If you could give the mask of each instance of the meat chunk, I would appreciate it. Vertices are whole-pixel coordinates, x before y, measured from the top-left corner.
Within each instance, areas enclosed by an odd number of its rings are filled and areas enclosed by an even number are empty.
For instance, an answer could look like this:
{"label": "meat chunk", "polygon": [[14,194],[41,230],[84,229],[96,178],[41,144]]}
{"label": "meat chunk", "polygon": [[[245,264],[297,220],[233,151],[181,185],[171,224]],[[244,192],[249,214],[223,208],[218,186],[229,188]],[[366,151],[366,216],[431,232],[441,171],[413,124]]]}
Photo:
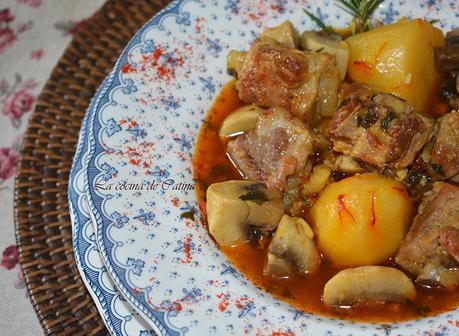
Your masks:
{"label": "meat chunk", "polygon": [[239,90],[239,96],[243,101],[265,107],[282,107],[288,110],[296,117],[304,121],[311,121],[315,111],[323,115],[331,115],[337,107],[338,93],[341,81],[339,71],[335,64],[335,57],[329,54],[321,53],[306,53],[279,43],[272,39],[264,37],[258,40],[251,47],[237,73]]}
{"label": "meat chunk", "polygon": [[417,276],[417,281],[422,281],[432,282],[448,288],[453,288],[459,285],[459,265],[458,261],[459,243],[459,187],[443,182],[437,182],[434,186],[433,193],[422,201],[412,226],[402,243],[396,257],[396,262],[406,270]]}
{"label": "meat chunk", "polygon": [[431,162],[433,170],[437,173],[435,177],[442,179],[456,178],[459,173],[459,112],[454,111],[445,115],[439,119],[439,127],[432,150],[432,157]]}
{"label": "meat chunk", "polygon": [[403,100],[395,96],[383,93],[373,94],[368,87],[354,85],[354,86],[344,88],[347,96],[343,101],[333,118],[328,130],[328,134],[333,142],[334,150],[348,155],[353,158],[366,162],[379,168],[390,167],[401,170],[411,164],[417,154],[432,137],[433,122],[429,119],[413,112],[413,108]]}
{"label": "meat chunk", "polygon": [[307,163],[308,157],[312,151],[312,138],[308,129],[298,120],[293,117],[285,110],[278,108],[272,108],[262,113],[258,118],[256,128],[244,134],[229,142],[227,150],[233,162],[245,177],[265,183],[270,188],[275,188],[279,190],[284,190],[287,177],[305,168]]}
{"label": "meat chunk", "polygon": [[459,262],[459,230],[453,227],[448,226],[443,228],[440,231],[439,238],[439,242],[457,262]]}

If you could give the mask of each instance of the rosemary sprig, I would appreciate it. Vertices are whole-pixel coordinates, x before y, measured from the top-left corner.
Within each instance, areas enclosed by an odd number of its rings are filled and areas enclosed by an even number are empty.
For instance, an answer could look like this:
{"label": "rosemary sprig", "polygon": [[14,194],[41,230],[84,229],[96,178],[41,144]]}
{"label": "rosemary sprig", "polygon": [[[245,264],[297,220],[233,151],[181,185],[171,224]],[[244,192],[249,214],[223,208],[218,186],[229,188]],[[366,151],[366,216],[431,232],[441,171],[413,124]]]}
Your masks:
{"label": "rosemary sprig", "polygon": [[324,23],[317,17],[306,9],[303,9],[304,13],[314,22],[326,33],[331,35],[336,33],[331,26],[329,26]]}
{"label": "rosemary sprig", "polygon": [[[336,0],[339,4],[341,8],[353,15],[351,26],[352,34],[354,35],[357,33],[367,31],[373,29],[370,18],[375,9],[385,0]],[[337,32],[330,26],[326,24],[320,19],[307,10],[303,9],[306,15],[322,29],[325,33],[330,34],[337,34]]]}
{"label": "rosemary sprig", "polygon": [[353,34],[370,30],[373,28],[370,20],[371,16],[374,11],[384,0],[337,0],[343,9],[349,12],[353,15],[351,26]]}

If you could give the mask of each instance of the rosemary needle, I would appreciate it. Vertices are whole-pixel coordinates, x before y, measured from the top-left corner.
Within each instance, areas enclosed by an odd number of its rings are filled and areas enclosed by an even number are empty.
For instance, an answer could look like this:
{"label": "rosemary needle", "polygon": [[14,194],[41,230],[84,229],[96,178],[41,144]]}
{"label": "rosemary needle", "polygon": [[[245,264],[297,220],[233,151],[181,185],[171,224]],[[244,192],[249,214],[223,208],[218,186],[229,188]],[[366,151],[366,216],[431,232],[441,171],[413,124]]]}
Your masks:
{"label": "rosemary needle", "polygon": [[304,13],[314,22],[326,33],[329,34],[336,34],[336,33],[331,26],[329,26],[324,23],[317,17],[307,10],[305,9],[303,9]]}
{"label": "rosemary needle", "polygon": [[[360,32],[364,32],[373,29],[371,22],[371,16],[376,8],[385,0],[336,0],[339,4],[342,9],[348,12],[353,16],[351,24],[352,33],[353,35]],[[335,30],[330,26],[326,24],[320,19],[307,10],[303,9],[304,13],[323,30],[326,34],[337,34]]]}

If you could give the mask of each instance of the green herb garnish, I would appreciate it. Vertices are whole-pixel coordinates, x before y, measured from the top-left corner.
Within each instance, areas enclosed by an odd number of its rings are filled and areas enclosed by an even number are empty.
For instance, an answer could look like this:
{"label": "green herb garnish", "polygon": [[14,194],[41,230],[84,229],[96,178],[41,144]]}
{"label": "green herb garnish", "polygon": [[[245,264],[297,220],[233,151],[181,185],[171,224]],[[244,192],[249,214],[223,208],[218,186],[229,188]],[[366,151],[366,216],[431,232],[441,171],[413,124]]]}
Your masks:
{"label": "green herb garnish", "polygon": [[441,21],[438,19],[432,19],[427,22],[430,23],[432,25],[436,24],[437,23]]}
{"label": "green herb garnish", "polygon": [[413,170],[414,171],[409,171],[406,177],[403,182],[405,183],[409,191],[412,196],[417,196],[422,194],[428,190],[430,190],[432,186],[432,177],[423,171]]}
{"label": "green herb garnish", "polygon": [[305,205],[310,208],[312,207],[312,203],[311,199],[307,196],[304,196],[303,199]]}
{"label": "green herb garnish", "polygon": [[391,125],[392,119],[393,121],[396,117],[396,115],[394,112],[390,111],[390,112],[386,114],[380,122],[380,126],[383,130],[387,132],[389,129]]}
{"label": "green herb garnish", "polygon": [[305,9],[303,9],[304,13],[314,22],[326,33],[331,35],[336,34],[337,34],[333,29],[331,26],[326,25],[323,21],[307,10]]}
{"label": "green herb garnish", "polygon": [[[364,32],[373,29],[370,18],[375,9],[385,0],[336,0],[341,6],[341,7],[352,15],[353,15],[351,26],[352,34],[354,35],[360,32]],[[338,34],[332,27],[326,24],[320,19],[307,10],[303,9],[306,15],[322,29],[326,33],[330,35]]]}
{"label": "green herb garnish", "polygon": [[252,201],[260,205],[266,202],[270,201],[270,200],[267,196],[263,190],[257,189],[256,190],[252,190],[247,193],[247,194],[240,196],[238,198],[244,201]]}
{"label": "green herb garnish", "polygon": [[385,0],[337,0],[342,7],[353,15],[351,26],[353,35],[359,32],[364,32],[373,29],[370,18],[375,9]]}
{"label": "green herb garnish", "polygon": [[251,242],[258,242],[262,237],[262,231],[257,226],[253,225],[249,225],[247,231],[247,239]]}
{"label": "green herb garnish", "polygon": [[444,175],[444,171],[443,167],[439,164],[431,164],[432,170],[436,173],[440,175]]}
{"label": "green herb garnish", "polygon": [[351,99],[352,98],[347,98],[345,99],[339,104],[338,109],[340,109],[349,103],[350,103]]}
{"label": "green herb garnish", "polygon": [[377,121],[379,117],[374,108],[370,107],[366,113],[357,117],[357,122],[358,126],[367,129],[374,125]]}
{"label": "green herb garnish", "polygon": [[194,221],[195,219],[194,214],[195,216],[195,211],[193,210],[189,211],[188,211],[181,213],[180,218],[185,219],[183,218],[189,219]]}

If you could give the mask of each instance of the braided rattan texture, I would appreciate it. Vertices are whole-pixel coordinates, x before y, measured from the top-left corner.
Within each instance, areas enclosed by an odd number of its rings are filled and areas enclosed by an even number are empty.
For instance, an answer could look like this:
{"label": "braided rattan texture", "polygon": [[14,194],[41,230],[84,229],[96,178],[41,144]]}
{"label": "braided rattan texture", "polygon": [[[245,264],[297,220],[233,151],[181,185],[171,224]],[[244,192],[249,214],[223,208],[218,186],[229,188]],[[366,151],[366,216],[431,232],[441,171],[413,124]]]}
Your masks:
{"label": "braided rattan texture", "polygon": [[16,233],[21,265],[30,298],[45,333],[49,335],[104,335],[108,334],[95,306],[80,277],[74,259],[72,247],[72,235],[67,196],[68,177],[73,156],[75,152],[82,119],[92,97],[104,78],[112,68],[118,56],[133,34],[152,16],[167,4],[167,0],[112,0],[107,3],[87,22],[82,30],[76,35],[53,71],[38,100],[35,111],[30,120],[23,144],[21,164],[16,178],[15,197]]}

